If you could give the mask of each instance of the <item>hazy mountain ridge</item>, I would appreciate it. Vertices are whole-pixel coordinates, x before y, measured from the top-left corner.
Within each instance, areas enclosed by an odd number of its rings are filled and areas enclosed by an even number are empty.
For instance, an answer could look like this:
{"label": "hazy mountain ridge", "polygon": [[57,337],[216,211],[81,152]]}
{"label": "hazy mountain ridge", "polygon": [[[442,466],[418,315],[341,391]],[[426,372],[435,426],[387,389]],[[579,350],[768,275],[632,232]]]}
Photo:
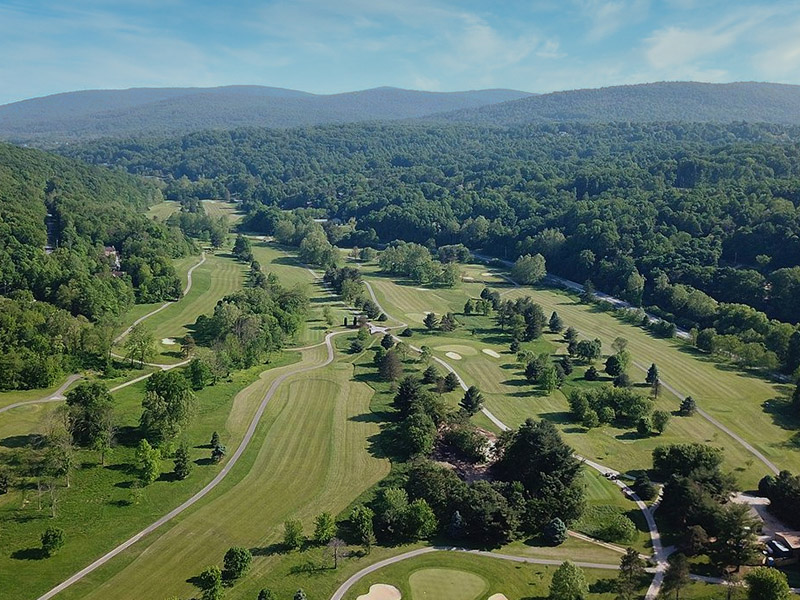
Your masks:
{"label": "hazy mountain ridge", "polygon": [[718,84],[691,82],[661,82],[655,83],[556,92],[523,98],[496,105],[456,111],[431,117],[436,120],[502,125],[516,125],[528,123],[555,121],[614,122],[621,121],[650,122],[664,121],[727,122],[743,121],[788,124],[800,124],[800,86],[769,83],[745,82]]}
{"label": "hazy mountain ridge", "polygon": [[134,88],[127,90],[95,90],[63,93],[0,106],[0,137],[17,141],[63,141],[101,137],[121,137],[133,135],[160,135],[179,134],[208,128],[227,129],[245,126],[258,126],[278,128],[334,123],[415,118],[448,111],[471,108],[526,97],[528,93],[512,90],[482,90],[459,92],[427,92],[385,87],[331,95],[316,95],[300,91],[259,86],[228,86],[216,88]]}

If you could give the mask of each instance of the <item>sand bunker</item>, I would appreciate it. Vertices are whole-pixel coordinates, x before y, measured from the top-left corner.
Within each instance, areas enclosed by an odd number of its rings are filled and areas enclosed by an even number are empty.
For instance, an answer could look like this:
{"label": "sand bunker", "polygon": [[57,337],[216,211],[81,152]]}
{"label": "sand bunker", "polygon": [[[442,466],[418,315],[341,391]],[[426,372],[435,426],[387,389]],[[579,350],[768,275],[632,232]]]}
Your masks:
{"label": "sand bunker", "polygon": [[177,342],[172,338],[163,338],[161,341],[162,345],[176,345]]}
{"label": "sand bunker", "polygon": [[468,276],[463,276],[462,279],[464,281],[471,282],[476,280],[472,277]]}
{"label": "sand bunker", "polygon": [[493,350],[489,349],[482,349],[482,352],[494,358],[500,358],[500,354]]}
{"label": "sand bunker", "polygon": [[481,275],[484,277],[493,276],[494,274],[495,273],[487,272],[483,272]]}
{"label": "sand bunker", "polygon": [[428,288],[420,287],[416,287],[418,288],[414,288],[418,291],[430,291],[430,289]]}
{"label": "sand bunker", "polygon": [[451,359],[456,360],[461,360],[462,356],[459,354],[455,352],[446,352],[445,356]]}
{"label": "sand bunker", "polygon": [[498,593],[489,597],[488,600],[508,600],[506,596],[504,594]]}
{"label": "sand bunker", "polygon": [[369,593],[358,596],[356,600],[401,600],[401,595],[398,589],[393,586],[385,584],[375,584],[370,586]]}

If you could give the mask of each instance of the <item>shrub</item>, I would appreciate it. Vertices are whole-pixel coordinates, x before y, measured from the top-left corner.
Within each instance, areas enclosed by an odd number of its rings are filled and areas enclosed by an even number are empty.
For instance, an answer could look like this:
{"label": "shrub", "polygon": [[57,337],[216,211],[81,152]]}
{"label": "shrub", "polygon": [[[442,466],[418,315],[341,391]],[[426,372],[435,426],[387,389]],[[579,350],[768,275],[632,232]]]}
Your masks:
{"label": "shrub", "polygon": [[585,534],[607,542],[616,543],[629,543],[636,537],[637,529],[633,521],[625,515],[621,509],[609,505],[589,506],[575,525],[575,529]]}
{"label": "shrub", "polygon": [[568,537],[566,524],[564,524],[562,520],[556,517],[549,522],[545,527],[543,531],[543,537],[548,544],[555,546],[562,544]]}

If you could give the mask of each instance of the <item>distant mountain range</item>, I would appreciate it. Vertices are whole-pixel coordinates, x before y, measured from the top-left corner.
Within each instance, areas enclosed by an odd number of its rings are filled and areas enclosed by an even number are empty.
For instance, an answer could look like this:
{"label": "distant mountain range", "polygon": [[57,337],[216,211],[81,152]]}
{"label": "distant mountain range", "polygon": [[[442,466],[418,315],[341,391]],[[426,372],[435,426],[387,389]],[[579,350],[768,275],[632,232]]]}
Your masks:
{"label": "distant mountain range", "polygon": [[505,89],[439,93],[385,87],[332,95],[317,95],[295,90],[258,86],[232,86],[213,88],[136,88],[125,90],[100,90],[63,93],[0,106],[0,138],[43,145],[104,137],[179,135],[203,129],[229,129],[248,126],[278,128],[352,122],[415,119],[431,122],[456,122],[506,126],[533,123],[567,121],[602,122],[626,121],[641,122],[666,121],[721,122],[737,121],[800,124],[800,86],[752,82],[721,84],[686,82],[656,83],[559,92],[540,95]]}
{"label": "distant mountain range", "polygon": [[532,96],[495,105],[455,111],[444,115],[435,115],[435,120],[501,125],[512,125],[552,121],[612,122],[616,121],[649,122],[659,121],[730,122],[740,121],[788,124],[800,124],[800,86],[768,83],[745,82],[724,84],[714,84],[691,82],[661,82],[656,83],[567,91]]}
{"label": "distant mountain range", "polygon": [[180,134],[203,129],[229,129],[246,126],[280,128],[335,123],[416,118],[438,113],[478,107],[526,97],[529,93],[503,89],[438,93],[385,87],[332,95],[317,95],[295,90],[258,86],[228,86],[213,88],[136,88],[125,90],[97,90],[70,92],[17,102],[0,106],[0,137],[15,141],[57,141],[138,135]]}

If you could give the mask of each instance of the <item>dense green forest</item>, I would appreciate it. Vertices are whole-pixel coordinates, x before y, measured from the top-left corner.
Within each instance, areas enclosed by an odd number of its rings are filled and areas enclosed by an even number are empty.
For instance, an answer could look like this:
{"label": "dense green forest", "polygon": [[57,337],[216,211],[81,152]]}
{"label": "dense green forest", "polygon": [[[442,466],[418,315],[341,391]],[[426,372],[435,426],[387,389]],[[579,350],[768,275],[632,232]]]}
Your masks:
{"label": "dense green forest", "polygon": [[736,346],[739,342],[763,348],[749,366],[796,368],[800,360],[800,333],[791,341],[800,312],[800,147],[797,142],[800,129],[775,125],[651,124],[552,124],[504,128],[455,125],[392,124],[336,126],[280,131],[245,129],[228,132],[202,132],[175,139],[106,141],[66,150],[90,162],[118,164],[133,172],[167,178],[167,195],[231,195],[249,212],[245,228],[273,234],[284,209],[303,209],[306,214],[336,218],[346,226],[325,226],[333,244],[362,247],[402,239],[433,247],[458,243],[505,259],[539,253],[545,257],[548,271],[582,282],[586,280],[637,305],[656,306],[659,313],[687,329],[697,327],[703,348],[729,355],[753,351]]}
{"label": "dense green forest", "polygon": [[135,302],[153,302],[177,299],[182,287],[170,259],[190,253],[191,245],[177,228],[169,229],[144,217],[143,209],[162,198],[159,189],[125,173],[96,167],[37,151],[0,144],[0,292],[3,304],[0,346],[0,388],[40,387],[52,384],[60,371],[72,366],[105,360],[110,346],[109,332],[117,317]]}

